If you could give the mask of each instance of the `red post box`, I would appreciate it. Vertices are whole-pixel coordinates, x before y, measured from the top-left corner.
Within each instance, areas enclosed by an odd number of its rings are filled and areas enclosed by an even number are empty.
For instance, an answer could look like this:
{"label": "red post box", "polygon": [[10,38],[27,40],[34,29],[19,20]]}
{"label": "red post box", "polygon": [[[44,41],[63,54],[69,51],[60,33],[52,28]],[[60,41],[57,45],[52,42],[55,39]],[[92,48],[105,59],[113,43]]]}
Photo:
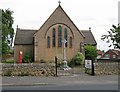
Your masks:
{"label": "red post box", "polygon": [[19,56],[18,63],[21,64],[22,62],[22,51],[19,51]]}

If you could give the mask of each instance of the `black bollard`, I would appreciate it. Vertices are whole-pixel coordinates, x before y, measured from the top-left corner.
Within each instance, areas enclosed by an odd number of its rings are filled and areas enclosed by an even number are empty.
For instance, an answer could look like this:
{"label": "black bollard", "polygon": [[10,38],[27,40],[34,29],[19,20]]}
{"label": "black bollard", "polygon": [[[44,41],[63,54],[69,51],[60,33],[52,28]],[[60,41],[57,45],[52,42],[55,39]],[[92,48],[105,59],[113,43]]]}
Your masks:
{"label": "black bollard", "polygon": [[94,60],[92,58],[92,74],[90,75],[94,76],[94,66],[93,62]]}
{"label": "black bollard", "polygon": [[55,75],[57,78],[57,57],[55,55]]}

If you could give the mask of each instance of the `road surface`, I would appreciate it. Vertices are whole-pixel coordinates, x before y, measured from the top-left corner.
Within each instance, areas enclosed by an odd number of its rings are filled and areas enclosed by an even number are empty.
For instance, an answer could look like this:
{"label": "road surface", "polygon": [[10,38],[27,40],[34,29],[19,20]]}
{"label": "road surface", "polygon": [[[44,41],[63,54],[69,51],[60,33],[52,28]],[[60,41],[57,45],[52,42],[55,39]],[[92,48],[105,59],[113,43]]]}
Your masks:
{"label": "road surface", "polygon": [[81,74],[83,75],[67,76],[51,77],[33,77],[29,76],[21,77],[3,77],[2,80],[3,81],[2,84],[2,89],[5,90],[118,90],[118,76],[116,75],[104,75],[96,76],[92,76],[85,74]]}

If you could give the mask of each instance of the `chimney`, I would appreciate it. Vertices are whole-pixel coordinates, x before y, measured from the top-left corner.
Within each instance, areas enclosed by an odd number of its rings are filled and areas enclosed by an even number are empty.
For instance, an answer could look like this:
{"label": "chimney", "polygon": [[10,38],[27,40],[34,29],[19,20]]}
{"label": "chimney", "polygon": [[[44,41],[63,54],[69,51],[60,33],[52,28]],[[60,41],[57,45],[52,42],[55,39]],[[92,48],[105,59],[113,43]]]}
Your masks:
{"label": "chimney", "polygon": [[20,28],[18,26],[18,24],[16,30],[20,30]]}

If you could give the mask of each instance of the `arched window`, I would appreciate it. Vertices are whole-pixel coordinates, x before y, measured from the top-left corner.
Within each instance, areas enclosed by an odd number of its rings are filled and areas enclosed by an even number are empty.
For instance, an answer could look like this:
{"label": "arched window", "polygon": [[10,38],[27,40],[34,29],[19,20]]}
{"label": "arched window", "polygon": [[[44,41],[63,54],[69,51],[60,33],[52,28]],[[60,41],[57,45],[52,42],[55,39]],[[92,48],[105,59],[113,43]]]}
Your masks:
{"label": "arched window", "polygon": [[70,37],[69,47],[72,48],[72,37]]}
{"label": "arched window", "polygon": [[55,47],[56,45],[56,32],[55,28],[53,28],[52,35],[52,46]]}
{"label": "arched window", "polygon": [[47,48],[50,48],[50,37],[48,35],[47,40]]}
{"label": "arched window", "polygon": [[62,27],[60,26],[58,26],[58,47],[62,47]]}
{"label": "arched window", "polygon": [[[64,39],[67,41],[67,29],[65,27],[64,32]],[[67,42],[65,44],[66,48],[67,46]]]}

